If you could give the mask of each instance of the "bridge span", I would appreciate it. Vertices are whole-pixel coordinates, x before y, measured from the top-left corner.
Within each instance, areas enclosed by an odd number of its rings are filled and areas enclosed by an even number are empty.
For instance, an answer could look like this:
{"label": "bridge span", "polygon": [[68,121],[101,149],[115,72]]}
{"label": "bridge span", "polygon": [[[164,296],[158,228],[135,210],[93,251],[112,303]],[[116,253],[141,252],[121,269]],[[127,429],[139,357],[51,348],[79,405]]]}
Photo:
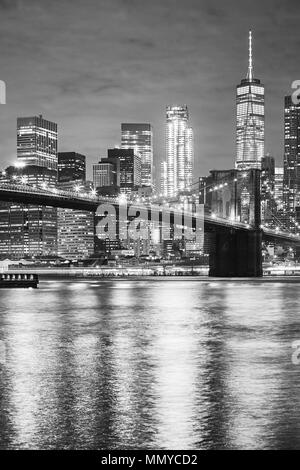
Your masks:
{"label": "bridge span", "polygon": [[[219,217],[214,214],[189,212],[176,208],[153,203],[138,204],[128,201],[128,207],[133,206],[137,210],[147,208],[149,221],[152,214],[156,214],[155,220],[162,221],[162,213],[170,215],[170,222],[174,224],[174,217],[178,221],[183,214],[191,218],[194,227],[198,226],[196,221],[204,223],[204,230],[211,240],[210,267],[210,275],[215,276],[246,277],[262,275],[262,241],[263,237],[275,242],[290,243],[300,249],[300,237],[288,232],[279,229],[275,230],[261,226],[258,219],[254,225],[247,224],[236,220],[232,220]],[[119,208],[123,203],[119,198],[99,197],[94,192],[82,194],[52,189],[45,189],[24,184],[0,183],[0,201],[21,204],[40,205],[71,209],[88,211],[96,213],[99,206],[103,204],[110,204]]]}

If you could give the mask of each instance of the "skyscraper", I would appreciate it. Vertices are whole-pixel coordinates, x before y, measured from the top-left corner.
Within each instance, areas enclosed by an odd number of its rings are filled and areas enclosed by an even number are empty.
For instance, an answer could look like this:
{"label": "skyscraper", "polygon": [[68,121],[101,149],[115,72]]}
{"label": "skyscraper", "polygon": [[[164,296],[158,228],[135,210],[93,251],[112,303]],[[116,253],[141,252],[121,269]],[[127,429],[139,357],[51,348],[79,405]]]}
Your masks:
{"label": "skyscraper", "polygon": [[179,192],[190,189],[192,184],[193,162],[194,155],[193,144],[193,133],[192,129],[189,125],[189,115],[187,105],[179,106],[175,105],[166,107],[166,143],[167,179],[167,192],[169,197],[176,196]]}
{"label": "skyscraper", "polygon": [[78,180],[85,180],[86,168],[86,158],[85,156],[75,152],[58,152],[58,180],[60,183]]}
{"label": "skyscraper", "polygon": [[135,154],[134,149],[120,149],[117,148],[113,149],[108,149],[108,159],[112,159],[117,158],[120,162],[120,192],[126,194],[131,194],[131,192],[137,189],[141,184],[141,158],[139,154]]}
{"label": "skyscraper", "polygon": [[141,156],[141,186],[152,186],[153,182],[153,130],[151,125],[146,123],[121,123],[121,145],[123,149],[133,149],[135,154]]}
{"label": "skyscraper", "polygon": [[263,223],[272,221],[275,213],[276,208],[275,197],[275,160],[273,156],[267,155],[262,159],[261,184],[261,218]]}
{"label": "skyscraper", "polygon": [[[50,255],[54,257],[57,253],[57,209],[52,207],[8,203],[0,202],[1,219],[0,224],[0,252],[9,256],[17,258],[28,256],[40,257]],[[41,116],[17,118],[17,149],[18,165],[7,171],[7,177],[11,178],[13,182],[42,186],[55,187],[57,183],[57,123],[46,120]]]}
{"label": "skyscraper", "polygon": [[115,195],[119,192],[120,188],[120,160],[118,156],[111,156],[106,158],[101,158],[99,163],[93,165],[93,180],[94,186],[98,193],[109,195]]}
{"label": "skyscraper", "polygon": [[167,163],[168,162],[164,161],[162,162],[161,163],[160,182],[160,192],[163,197],[166,197],[168,193],[167,192],[167,175],[168,177],[167,168]]}
{"label": "skyscraper", "polygon": [[51,170],[57,170],[57,124],[53,122],[43,119],[42,115],[38,116],[28,117],[21,117],[17,119],[17,154],[18,160],[27,165],[35,165],[41,167],[45,167]]}
{"label": "skyscraper", "polygon": [[[11,258],[19,259],[28,256],[35,256],[35,257],[48,255],[55,256],[57,253],[57,209],[52,207],[44,206],[38,206],[6,202],[0,202],[0,253]],[[33,165],[19,167],[15,166],[8,167],[5,172],[1,175],[1,180],[5,182],[11,182],[15,184],[26,184],[30,186],[44,187],[44,185],[50,188],[56,187],[57,181],[56,172],[45,167],[41,167]]]}
{"label": "skyscraper", "polygon": [[284,121],[284,210],[287,228],[293,230],[295,227],[295,220],[297,213],[297,209],[300,205],[300,105],[293,103],[291,96],[285,96]]}
{"label": "skyscraper", "polygon": [[275,167],[275,176],[274,195],[277,207],[277,210],[282,210],[283,208],[283,188],[284,172],[284,168],[282,167]]}
{"label": "skyscraper", "polygon": [[253,71],[252,44],[252,34],[250,30],[249,37],[249,61],[247,77],[241,81],[241,84],[237,86],[237,130],[236,139],[237,143],[236,168],[240,170],[255,168],[261,169],[261,162],[264,156],[264,130],[265,124],[264,101],[264,88],[259,79],[254,78]]}
{"label": "skyscraper", "polygon": [[[58,208],[57,219],[58,217],[58,255],[66,259],[75,260],[86,258],[94,253],[94,214],[88,211]],[[74,152],[65,152],[58,155],[58,188],[66,191],[89,192],[91,189],[89,183],[86,183],[86,165],[85,156]]]}
{"label": "skyscraper", "polygon": [[113,163],[107,162],[101,162],[101,160],[98,164],[94,164],[93,167],[93,181],[95,188],[97,188],[110,187],[114,185],[114,167]]}

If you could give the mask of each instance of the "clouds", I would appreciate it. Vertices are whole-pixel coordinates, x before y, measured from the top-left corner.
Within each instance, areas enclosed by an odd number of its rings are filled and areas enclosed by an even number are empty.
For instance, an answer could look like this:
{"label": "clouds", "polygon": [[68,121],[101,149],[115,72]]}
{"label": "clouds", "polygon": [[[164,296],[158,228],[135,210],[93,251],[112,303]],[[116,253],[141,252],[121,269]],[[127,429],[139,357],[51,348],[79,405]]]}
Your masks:
{"label": "clouds", "polygon": [[58,121],[60,136],[60,150],[74,150],[88,154],[91,164],[110,147],[120,142],[120,121],[148,121],[153,123],[155,131],[156,156],[162,158],[164,151],[164,113],[166,103],[188,103],[196,138],[197,173],[206,173],[209,168],[232,166],[234,158],[235,86],[246,73],[247,63],[247,32],[250,26],[254,29],[256,74],[267,86],[267,147],[280,157],[282,153],[281,131],[282,127],[282,101],[291,81],[298,78],[297,51],[298,41],[299,7],[295,1],[281,2],[276,0],[250,1],[163,0],[142,1],[132,0],[44,0],[9,1],[1,0],[0,41],[1,78],[7,82],[7,105],[0,107],[0,132],[1,160],[7,162],[15,152],[15,120],[17,115],[44,113],[45,117]]}

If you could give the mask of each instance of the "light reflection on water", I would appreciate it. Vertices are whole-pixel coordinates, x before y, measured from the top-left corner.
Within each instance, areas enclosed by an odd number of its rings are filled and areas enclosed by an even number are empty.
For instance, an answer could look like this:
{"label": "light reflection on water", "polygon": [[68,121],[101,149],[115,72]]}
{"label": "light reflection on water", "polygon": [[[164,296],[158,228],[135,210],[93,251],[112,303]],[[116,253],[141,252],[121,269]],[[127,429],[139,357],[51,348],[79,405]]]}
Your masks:
{"label": "light reflection on water", "polygon": [[115,280],[78,282],[43,281],[38,290],[2,290],[0,300],[0,339],[6,346],[6,364],[0,363],[0,448],[158,448],[162,449],[261,448],[300,448],[300,367],[291,363],[291,342],[300,338],[300,303],[299,284],[287,282],[197,281],[189,280]]}

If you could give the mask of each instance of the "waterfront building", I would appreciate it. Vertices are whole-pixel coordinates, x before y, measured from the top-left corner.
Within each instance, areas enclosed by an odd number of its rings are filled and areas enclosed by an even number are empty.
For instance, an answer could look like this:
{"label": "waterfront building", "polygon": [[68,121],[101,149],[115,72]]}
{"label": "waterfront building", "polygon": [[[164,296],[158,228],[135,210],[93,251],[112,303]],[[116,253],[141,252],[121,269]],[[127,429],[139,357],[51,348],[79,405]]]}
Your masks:
{"label": "waterfront building", "polygon": [[121,147],[124,149],[133,149],[135,154],[140,156],[141,160],[141,186],[153,186],[153,129],[150,123],[121,123]]}
{"label": "waterfront building", "polygon": [[[50,207],[0,202],[0,254],[8,255],[16,259],[26,257],[57,256],[57,208]],[[55,187],[57,182],[57,124],[44,118],[40,116],[23,117],[17,118],[17,161],[13,167],[9,167],[2,177],[14,183],[23,184],[40,187]]]}
{"label": "waterfront building", "polygon": [[[90,257],[94,252],[94,213],[88,211],[59,208],[58,211],[58,255],[69,260],[78,260]],[[65,190],[64,183],[60,187]]]}
{"label": "waterfront building", "polygon": [[[0,254],[8,256],[14,259],[20,259],[26,257],[56,256],[57,252],[57,209],[52,207],[42,206],[36,206],[16,203],[4,202],[0,202]],[[56,172],[45,167],[41,167],[34,165],[26,166],[9,166],[1,175],[1,181],[8,182],[42,188],[52,188],[56,187],[57,181],[57,176]]]}
{"label": "waterfront building", "polygon": [[[94,213],[88,211],[58,208],[58,255],[69,260],[78,260],[87,258],[94,253]],[[66,191],[75,192],[79,194],[92,191],[93,186],[90,182],[86,182],[86,167],[85,156],[79,154],[75,152],[67,152],[60,156],[59,154],[58,188]]]}
{"label": "waterfront building", "polygon": [[192,185],[194,151],[193,138],[193,131],[189,124],[189,113],[186,105],[181,106],[175,105],[166,107],[166,151],[167,173],[167,193],[168,197],[172,197],[177,196],[179,192],[183,191],[190,190]]}
{"label": "waterfront building", "polygon": [[300,222],[298,218],[300,202],[300,124],[300,105],[293,103],[291,96],[285,96],[284,119],[284,182],[283,191],[284,207],[285,223],[288,228],[293,231],[298,231],[295,224]]}
{"label": "waterfront building", "polygon": [[253,68],[252,45],[252,34],[250,31],[249,36],[249,60],[247,77],[241,81],[240,85],[237,86],[237,96],[236,100],[237,104],[236,133],[236,167],[238,170],[257,169],[261,169],[262,160],[264,156],[265,114],[264,106],[265,102],[264,95],[264,86],[259,79],[254,78]]}

